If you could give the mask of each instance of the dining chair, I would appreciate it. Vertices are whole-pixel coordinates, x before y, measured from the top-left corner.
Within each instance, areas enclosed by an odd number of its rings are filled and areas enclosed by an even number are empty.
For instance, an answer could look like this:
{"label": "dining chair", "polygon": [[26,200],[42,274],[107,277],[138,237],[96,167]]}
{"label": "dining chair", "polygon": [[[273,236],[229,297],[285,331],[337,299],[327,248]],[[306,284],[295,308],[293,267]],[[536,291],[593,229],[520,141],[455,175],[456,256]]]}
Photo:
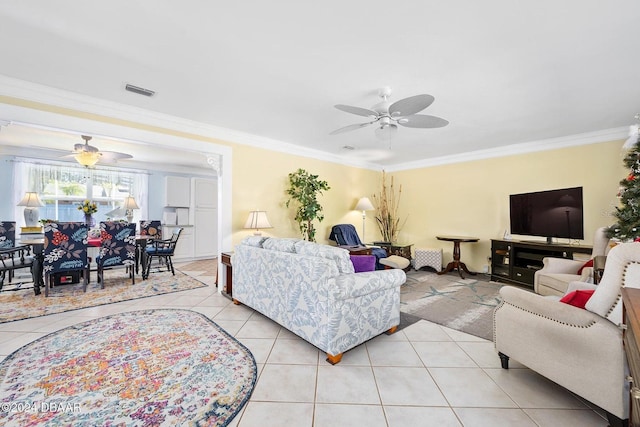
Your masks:
{"label": "dining chair", "polygon": [[183,228],[179,227],[174,229],[171,238],[163,240],[154,240],[146,247],[143,253],[143,280],[148,278],[152,262],[154,258],[165,262],[167,267],[167,271],[171,271],[174,276],[176,274],[173,266],[172,259],[179,238]]}
{"label": "dining chair", "polygon": [[16,270],[29,268],[31,272],[35,288],[36,279],[32,267],[34,263],[34,257],[31,245],[21,245],[21,246],[6,248],[0,248],[0,292],[2,289],[8,274],[8,281],[11,282],[15,271]]}
{"label": "dining chair", "polygon": [[122,265],[129,274],[132,279],[132,285],[135,284],[135,261],[136,241],[135,237],[136,231],[136,224],[117,221],[107,221],[105,222],[100,222],[101,244],[98,256],[96,257],[98,281],[104,290],[104,269]]}
{"label": "dining chair", "polygon": [[158,239],[162,239],[162,228],[160,220],[140,220],[140,235],[145,236],[152,236]]}
{"label": "dining chair", "polygon": [[44,228],[44,242],[43,265],[45,288],[45,296],[48,297],[49,291],[53,286],[53,281],[56,275],[62,273],[76,271],[82,271],[83,289],[85,293],[87,287],[89,275],[89,264],[87,254],[87,227],[85,223],[75,222],[70,222],[58,223],[52,222],[46,224]]}
{"label": "dining chair", "polygon": [[16,221],[5,221],[0,223],[0,249],[14,248],[15,244],[15,231]]}

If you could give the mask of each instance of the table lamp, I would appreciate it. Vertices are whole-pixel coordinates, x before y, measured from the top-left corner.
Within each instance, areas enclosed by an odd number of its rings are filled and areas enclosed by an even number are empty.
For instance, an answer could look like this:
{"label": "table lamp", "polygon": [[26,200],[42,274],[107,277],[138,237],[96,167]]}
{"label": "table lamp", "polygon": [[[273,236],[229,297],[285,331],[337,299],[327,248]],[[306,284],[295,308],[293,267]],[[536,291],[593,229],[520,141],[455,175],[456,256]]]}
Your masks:
{"label": "table lamp", "polygon": [[131,223],[133,222],[133,209],[139,209],[139,207],[136,202],[134,197],[130,196],[129,196],[125,198],[124,203],[122,208],[126,210],[126,217],[128,222]]}
{"label": "table lamp", "polygon": [[354,209],[362,211],[362,223],[363,221],[362,228],[363,228],[362,235],[362,241],[366,243],[365,236],[365,229],[366,211],[376,210],[375,208],[370,200],[366,197],[361,197],[357,203]]}
{"label": "table lamp", "polygon": [[37,208],[44,206],[42,202],[39,198],[37,192],[27,192],[21,201],[16,206],[25,206],[24,215],[25,223],[26,227],[38,227],[39,215],[39,209]]}
{"label": "table lamp", "polygon": [[254,235],[259,236],[261,235],[260,229],[272,228],[269,222],[265,211],[254,210],[250,212],[246,222],[243,228],[246,229],[255,229]]}

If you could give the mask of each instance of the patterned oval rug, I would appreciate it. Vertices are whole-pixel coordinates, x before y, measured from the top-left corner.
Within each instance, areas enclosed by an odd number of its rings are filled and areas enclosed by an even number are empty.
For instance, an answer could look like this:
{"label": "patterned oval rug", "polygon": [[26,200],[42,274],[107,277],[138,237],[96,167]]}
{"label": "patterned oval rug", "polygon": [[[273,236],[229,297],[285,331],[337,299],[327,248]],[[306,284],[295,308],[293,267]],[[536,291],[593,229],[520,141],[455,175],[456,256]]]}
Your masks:
{"label": "patterned oval rug", "polygon": [[6,358],[0,365],[0,425],[72,425],[76,426],[121,425],[159,426],[194,425],[225,426],[248,401],[256,381],[256,363],[250,351],[211,320],[197,312],[186,310],[159,309],[120,313],[71,326],[43,337],[21,348]]}

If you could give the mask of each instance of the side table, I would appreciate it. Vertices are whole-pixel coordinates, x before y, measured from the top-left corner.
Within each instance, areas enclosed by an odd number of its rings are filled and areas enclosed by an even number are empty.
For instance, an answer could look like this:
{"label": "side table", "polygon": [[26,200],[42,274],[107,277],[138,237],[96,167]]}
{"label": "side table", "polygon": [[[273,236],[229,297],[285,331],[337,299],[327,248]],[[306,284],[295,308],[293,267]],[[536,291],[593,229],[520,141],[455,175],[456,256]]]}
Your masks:
{"label": "side table", "polygon": [[413,244],[398,243],[380,242],[374,242],[373,245],[378,246],[384,249],[388,252],[388,255],[395,255],[403,257],[411,260],[411,248]]}
{"label": "side table", "polygon": [[597,285],[602,278],[606,264],[607,257],[604,255],[599,255],[594,257],[593,264],[593,283]]}
{"label": "side table", "polygon": [[[221,252],[221,262],[225,267],[225,282],[223,287],[221,291],[222,295],[232,299],[232,267],[231,258],[234,252]],[[216,284],[219,288],[219,274],[216,274]]]}
{"label": "side table", "polygon": [[372,253],[371,248],[364,246],[339,246],[337,247],[345,249],[349,251],[350,255],[371,255]]}
{"label": "side table", "polygon": [[477,273],[469,271],[466,265],[460,259],[460,242],[478,242],[480,238],[474,237],[450,236],[436,236],[437,239],[443,241],[449,241],[454,243],[453,257],[453,261],[450,262],[444,270],[437,273],[440,274],[444,274],[451,271],[455,269],[457,270],[460,277],[464,279],[462,272],[463,271],[471,275],[476,275]]}

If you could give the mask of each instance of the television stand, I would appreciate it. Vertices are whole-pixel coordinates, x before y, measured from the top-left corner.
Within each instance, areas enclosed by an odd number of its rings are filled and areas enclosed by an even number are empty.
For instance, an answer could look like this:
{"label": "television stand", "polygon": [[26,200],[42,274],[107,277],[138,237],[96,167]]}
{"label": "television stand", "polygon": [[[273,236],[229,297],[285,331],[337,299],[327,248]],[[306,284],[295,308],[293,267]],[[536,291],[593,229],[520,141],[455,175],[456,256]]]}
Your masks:
{"label": "television stand", "polygon": [[590,255],[592,251],[592,246],[582,245],[571,245],[565,244],[528,241],[506,240],[491,240],[491,280],[516,284],[533,288],[535,272],[543,267],[543,258],[550,257],[570,259],[574,259],[574,254],[579,253]]}

